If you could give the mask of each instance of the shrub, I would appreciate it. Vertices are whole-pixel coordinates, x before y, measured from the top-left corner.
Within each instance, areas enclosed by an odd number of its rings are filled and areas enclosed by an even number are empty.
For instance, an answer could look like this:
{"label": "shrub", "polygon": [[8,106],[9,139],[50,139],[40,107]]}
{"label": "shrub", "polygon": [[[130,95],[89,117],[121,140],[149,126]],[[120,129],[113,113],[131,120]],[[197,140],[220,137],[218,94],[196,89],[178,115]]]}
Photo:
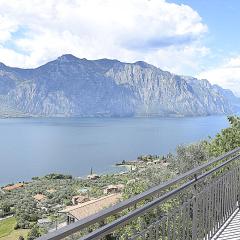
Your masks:
{"label": "shrub", "polygon": [[34,226],[30,231],[28,234],[27,240],[28,239],[29,240],[33,240],[41,236],[40,230],[38,226],[36,225],[34,225]]}

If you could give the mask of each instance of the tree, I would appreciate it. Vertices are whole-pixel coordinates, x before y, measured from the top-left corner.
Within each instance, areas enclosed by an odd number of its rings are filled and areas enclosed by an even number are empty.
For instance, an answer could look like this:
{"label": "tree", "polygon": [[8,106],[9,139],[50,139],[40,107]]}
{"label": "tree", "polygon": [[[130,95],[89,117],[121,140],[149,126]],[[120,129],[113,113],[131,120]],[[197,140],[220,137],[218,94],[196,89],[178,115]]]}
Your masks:
{"label": "tree", "polygon": [[40,230],[38,226],[39,225],[34,225],[33,227],[28,234],[27,240],[28,239],[29,240],[33,240],[41,236]]}
{"label": "tree", "polygon": [[3,215],[5,215],[9,213],[10,213],[11,209],[11,205],[5,202],[4,202],[1,207],[2,211],[3,211]]}
{"label": "tree", "polygon": [[30,224],[30,222],[25,219],[21,218],[17,218],[17,222],[14,228],[15,229],[25,229],[29,228]]}
{"label": "tree", "polygon": [[231,116],[227,118],[231,126],[227,128],[222,130],[219,134],[217,134],[215,138],[211,139],[209,144],[208,147],[209,153],[213,156],[218,156],[225,153],[230,151],[238,147],[240,147],[240,117],[236,116]]}
{"label": "tree", "polygon": [[39,177],[35,177],[37,176],[33,177],[32,176],[32,180],[39,180]]}
{"label": "tree", "polygon": [[202,164],[209,159],[209,155],[207,150],[206,148],[207,144],[208,143],[204,141],[199,143],[186,146],[178,146],[177,148],[177,152],[176,156],[172,158],[172,161],[174,169],[177,173],[183,173],[193,169],[193,168]]}

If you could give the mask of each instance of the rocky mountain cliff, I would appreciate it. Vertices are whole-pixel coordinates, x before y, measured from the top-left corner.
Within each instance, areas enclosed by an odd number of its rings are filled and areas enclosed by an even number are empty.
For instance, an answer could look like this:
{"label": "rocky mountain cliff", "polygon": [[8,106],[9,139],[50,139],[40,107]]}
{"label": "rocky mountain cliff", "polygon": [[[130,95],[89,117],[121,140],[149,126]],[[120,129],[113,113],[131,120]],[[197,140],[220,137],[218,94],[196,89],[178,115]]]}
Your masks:
{"label": "rocky mountain cliff", "polygon": [[220,114],[230,114],[236,110],[236,106],[240,106],[240,100],[229,90],[223,89],[216,85],[212,85],[206,80],[198,80],[194,78],[175,75],[143,62],[129,63],[125,63],[115,60],[102,59],[89,61],[91,60],[77,58],[72,55],[63,55],[57,59],[35,69],[26,69],[12,68],[0,63],[0,116],[77,116],[82,117],[105,116],[115,116],[119,117],[128,116],[190,116]]}

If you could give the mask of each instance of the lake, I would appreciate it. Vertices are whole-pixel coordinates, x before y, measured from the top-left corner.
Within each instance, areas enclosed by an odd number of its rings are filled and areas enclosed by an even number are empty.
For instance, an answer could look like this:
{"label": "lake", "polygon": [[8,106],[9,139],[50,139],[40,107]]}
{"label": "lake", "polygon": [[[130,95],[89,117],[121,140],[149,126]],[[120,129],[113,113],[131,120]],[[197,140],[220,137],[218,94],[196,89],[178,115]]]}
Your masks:
{"label": "lake", "polygon": [[146,154],[164,154],[175,151],[176,146],[180,144],[186,144],[205,139],[209,136],[213,136],[223,128],[228,127],[227,116],[210,116],[208,117],[184,118],[56,118],[38,119],[34,118],[22,119],[0,119],[0,184],[4,184],[22,180],[28,180],[35,176],[41,176],[53,172],[69,174],[76,176],[83,176],[89,174],[91,166],[96,173],[101,173],[112,172],[116,170],[114,164],[123,160],[135,160],[139,155]]}

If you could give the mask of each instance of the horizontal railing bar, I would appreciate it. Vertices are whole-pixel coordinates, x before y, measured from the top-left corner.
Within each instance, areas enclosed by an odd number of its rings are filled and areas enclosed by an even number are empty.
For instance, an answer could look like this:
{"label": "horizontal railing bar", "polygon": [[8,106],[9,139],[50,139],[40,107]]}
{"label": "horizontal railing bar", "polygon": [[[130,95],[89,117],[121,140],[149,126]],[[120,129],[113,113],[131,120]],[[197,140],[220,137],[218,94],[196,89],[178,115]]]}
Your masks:
{"label": "horizontal railing bar", "polygon": [[100,228],[84,237],[83,237],[79,240],[96,240],[107,235],[107,234],[112,233],[115,229],[127,224],[128,222],[150,210],[156,206],[157,205],[164,203],[164,202],[178,193],[194,184],[195,185],[196,184],[203,179],[208,176],[212,173],[218,170],[232,162],[238,159],[239,159],[240,155],[237,155],[229,160],[201,175],[193,179],[177,188],[150,202],[139,208],[120,218]]}
{"label": "horizontal railing bar", "polygon": [[223,163],[218,166],[217,166],[203,174],[195,178],[198,180],[200,180],[210,175],[212,175],[210,174],[218,170],[232,162],[239,159],[240,155],[240,154],[238,155],[237,155],[234,157]]}
{"label": "horizontal railing bar", "polygon": [[218,162],[223,160],[228,157],[240,151],[240,148],[237,148],[229,152],[210,161],[203,164],[177,177],[169,180],[146,191],[130,198],[119,203],[111,207],[105,209],[95,214],[66,226],[48,234],[37,239],[40,240],[58,240],[68,236],[89,226],[102,220],[107,217],[115,214],[131,206],[135,205],[135,204],[168,188],[180,181],[188,177],[195,175],[201,171]]}
{"label": "horizontal railing bar", "polygon": [[193,179],[192,180],[184,184],[180,187],[169,192],[165,194],[159,198],[155,199],[154,200],[150,202],[122,217],[118,219],[113,222],[106,225],[101,228],[100,228],[95,231],[84,237],[80,238],[80,240],[95,240],[105,236],[110,233],[112,233],[115,229],[125,225],[130,221],[131,221],[135,218],[141,215],[155,207],[157,205],[164,202],[179,192],[192,185],[192,184],[197,180]]}

